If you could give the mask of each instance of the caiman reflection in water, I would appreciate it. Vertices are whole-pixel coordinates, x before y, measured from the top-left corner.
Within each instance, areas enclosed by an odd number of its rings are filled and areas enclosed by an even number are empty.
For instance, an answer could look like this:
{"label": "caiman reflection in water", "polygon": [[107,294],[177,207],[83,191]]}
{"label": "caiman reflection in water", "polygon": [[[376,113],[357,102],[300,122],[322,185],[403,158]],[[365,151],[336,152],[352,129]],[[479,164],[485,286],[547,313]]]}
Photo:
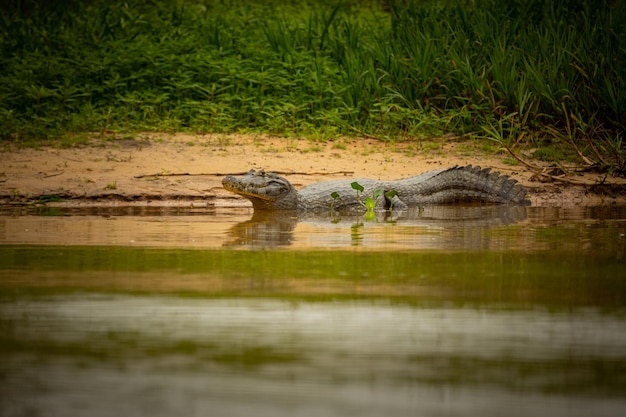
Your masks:
{"label": "caiman reflection in water", "polygon": [[[626,282],[623,268],[626,257],[626,210],[617,208],[572,208],[480,207],[432,207],[368,221],[361,216],[323,217],[256,216],[245,222],[250,213],[202,213],[161,216],[129,215],[103,218],[99,216],[5,217],[0,224],[0,290],[0,416],[169,415],[290,416],[509,416],[549,415],[554,417],[623,416],[626,405]],[[214,248],[230,238],[230,248]]]}
{"label": "caiman reflection in water", "polygon": [[[471,239],[472,235],[486,228],[505,228],[524,222],[527,218],[527,207],[519,206],[486,206],[431,206],[420,209],[413,209],[394,212],[385,211],[377,212],[374,219],[366,220],[364,214],[354,213],[350,214],[312,213],[297,214],[278,211],[271,212],[255,211],[250,220],[238,224],[231,228],[229,234],[233,239],[224,246],[276,247],[296,245],[298,240],[297,228],[307,229],[304,239],[309,239],[313,236],[323,234],[329,246],[335,246],[349,237],[351,246],[367,246],[366,236],[371,233],[385,233],[386,239],[381,240],[378,234],[374,244],[378,246],[389,246],[402,241],[409,244],[403,249],[424,248],[423,237],[428,237],[427,248],[450,249],[466,249],[489,248],[489,240],[482,236],[478,239]],[[417,245],[409,245],[411,236]],[[328,236],[335,236],[335,242]]]}

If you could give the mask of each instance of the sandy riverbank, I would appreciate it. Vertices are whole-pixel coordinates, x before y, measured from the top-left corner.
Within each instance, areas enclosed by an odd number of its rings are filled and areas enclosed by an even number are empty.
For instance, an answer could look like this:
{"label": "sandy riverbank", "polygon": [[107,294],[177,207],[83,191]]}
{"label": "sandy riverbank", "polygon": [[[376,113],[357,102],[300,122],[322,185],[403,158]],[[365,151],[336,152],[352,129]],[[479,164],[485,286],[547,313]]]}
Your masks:
{"label": "sandy riverbank", "polygon": [[509,175],[527,187],[532,204],[538,206],[603,205],[626,205],[626,180],[592,173],[564,177],[564,181],[538,181],[536,173],[522,165],[511,165],[509,155],[480,152],[471,143],[448,140],[425,144],[387,144],[370,139],[345,138],[326,142],[252,135],[184,135],[151,134],[110,141],[94,141],[92,145],[69,148],[24,148],[6,147],[2,150],[0,172],[0,204],[22,204],[39,200],[66,206],[97,205],[127,205],[240,207],[249,204],[221,188],[221,179],[225,174],[244,172],[252,168],[263,168],[269,171],[279,171],[298,188],[315,182],[346,177],[357,178],[398,179],[441,167],[470,164],[488,167]]}

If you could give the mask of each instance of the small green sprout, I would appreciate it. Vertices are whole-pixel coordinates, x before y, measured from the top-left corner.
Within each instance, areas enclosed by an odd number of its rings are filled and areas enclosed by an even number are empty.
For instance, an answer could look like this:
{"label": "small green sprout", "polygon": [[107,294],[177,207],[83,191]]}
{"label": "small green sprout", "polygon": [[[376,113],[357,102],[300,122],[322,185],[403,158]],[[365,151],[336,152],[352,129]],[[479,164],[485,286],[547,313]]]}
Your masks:
{"label": "small green sprout", "polygon": [[365,206],[368,211],[370,210],[374,210],[376,206],[376,201],[384,192],[385,191],[381,188],[377,188],[379,189],[374,190],[371,196],[366,197],[365,200]]}
{"label": "small green sprout", "polygon": [[395,190],[391,190],[384,193],[385,198],[389,201],[389,210],[392,211],[393,211],[393,198],[397,196],[397,191]]}
{"label": "small green sprout", "polygon": [[333,211],[334,213],[334,206],[336,201],[341,198],[339,193],[336,191],[335,191],[331,193],[332,200],[330,209],[332,214]]}
{"label": "small green sprout", "polygon": [[358,198],[359,203],[363,204],[360,197],[360,193],[364,192],[364,187],[356,181],[355,181],[351,183],[351,187],[356,191],[357,195],[357,200]]}
{"label": "small green sprout", "polygon": [[[359,205],[366,209],[365,218],[368,222],[376,218],[375,210],[377,205],[377,200],[383,195],[389,202],[389,209],[393,210],[393,199],[397,194],[396,190],[386,191],[382,188],[378,188],[372,191],[371,195],[367,195],[363,198],[362,194],[365,192],[365,188],[356,181],[351,183],[351,188],[356,191],[357,201]],[[335,203],[340,197],[339,193],[335,191],[330,194],[332,198],[331,206],[330,207],[331,213],[334,213]]]}
{"label": "small green sprout", "polygon": [[117,181],[112,182],[114,183],[107,184],[104,188],[104,189],[109,190],[116,190],[117,188]]}

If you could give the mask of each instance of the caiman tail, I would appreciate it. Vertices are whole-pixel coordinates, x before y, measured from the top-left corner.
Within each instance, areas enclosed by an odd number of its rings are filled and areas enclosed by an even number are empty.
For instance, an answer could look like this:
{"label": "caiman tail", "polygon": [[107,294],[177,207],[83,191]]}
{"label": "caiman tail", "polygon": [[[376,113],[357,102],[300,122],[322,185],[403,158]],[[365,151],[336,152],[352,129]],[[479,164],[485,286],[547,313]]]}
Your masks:
{"label": "caiman tail", "polygon": [[441,204],[478,202],[487,203],[531,205],[527,197],[527,190],[515,180],[506,175],[495,172],[491,172],[491,168],[482,169],[481,167],[468,165],[463,167],[457,166],[442,170],[428,172],[418,176],[392,182],[389,186],[393,187],[402,198],[403,202],[409,206],[424,204]]}

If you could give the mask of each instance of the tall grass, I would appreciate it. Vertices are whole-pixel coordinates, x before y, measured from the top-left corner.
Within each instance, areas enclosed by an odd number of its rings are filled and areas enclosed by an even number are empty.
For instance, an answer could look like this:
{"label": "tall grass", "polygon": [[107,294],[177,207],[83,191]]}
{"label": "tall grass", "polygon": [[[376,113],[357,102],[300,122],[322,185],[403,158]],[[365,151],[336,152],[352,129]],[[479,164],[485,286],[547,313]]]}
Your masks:
{"label": "tall grass", "polygon": [[626,123],[626,3],[622,0],[590,2],[579,0],[388,1],[385,8],[381,1],[236,1],[200,0],[196,1],[134,0],[123,3],[100,0],[60,2],[24,0],[5,6],[0,13],[0,138],[54,137],[72,132],[137,131],[141,130],[213,132],[252,130],[284,134],[301,134],[325,137],[340,134],[369,134],[392,139],[436,135],[445,131],[495,139],[506,144],[556,142],[574,147],[582,155],[622,172],[626,169],[626,151],[622,141]]}

